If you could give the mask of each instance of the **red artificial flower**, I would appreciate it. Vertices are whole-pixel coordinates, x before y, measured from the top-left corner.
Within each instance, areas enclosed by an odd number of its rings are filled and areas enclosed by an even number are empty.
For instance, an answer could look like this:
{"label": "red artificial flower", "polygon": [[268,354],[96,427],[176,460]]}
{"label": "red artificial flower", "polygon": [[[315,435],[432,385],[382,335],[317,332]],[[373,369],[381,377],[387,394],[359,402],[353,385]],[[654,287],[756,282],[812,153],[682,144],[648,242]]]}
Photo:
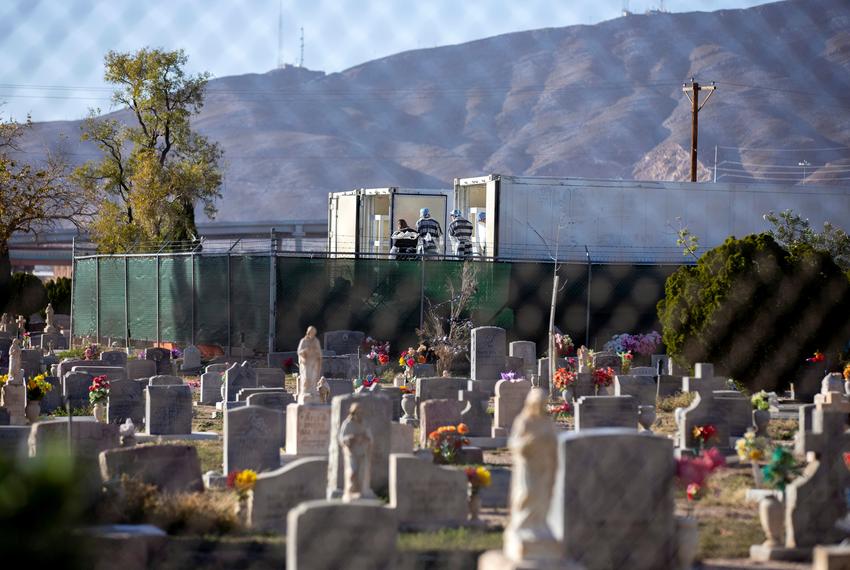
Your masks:
{"label": "red artificial flower", "polygon": [[850,452],[844,452],[843,455],[844,462],[846,467],[850,470]]}
{"label": "red artificial flower", "polygon": [[234,470],[230,472],[229,472],[227,476],[227,480],[226,485],[229,488],[234,488],[235,486],[235,480],[239,472],[238,470]]}
{"label": "red artificial flower", "polygon": [[814,356],[807,359],[806,360],[807,362],[812,363],[817,363],[822,362],[825,360],[825,356],[822,352],[818,351],[815,351]]}
{"label": "red artificial flower", "polygon": [[283,365],[285,368],[289,368],[293,366],[294,364],[294,359],[291,357],[289,357],[284,360]]}
{"label": "red artificial flower", "polygon": [[692,483],[687,486],[686,492],[688,500],[692,501],[697,500],[701,497],[701,491],[702,489],[700,485],[696,483]]}
{"label": "red artificial flower", "polygon": [[387,354],[383,353],[379,353],[378,356],[378,361],[380,365],[386,365],[389,361],[389,357]]}

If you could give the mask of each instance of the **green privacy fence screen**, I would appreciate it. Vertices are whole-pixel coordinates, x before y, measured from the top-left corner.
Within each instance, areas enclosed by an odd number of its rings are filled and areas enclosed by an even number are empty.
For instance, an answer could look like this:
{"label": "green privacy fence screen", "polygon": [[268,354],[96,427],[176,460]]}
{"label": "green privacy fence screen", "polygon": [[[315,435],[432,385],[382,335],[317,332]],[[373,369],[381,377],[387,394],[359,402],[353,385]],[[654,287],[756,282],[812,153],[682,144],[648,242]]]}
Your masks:
{"label": "green privacy fence screen", "polygon": [[[416,342],[416,331],[423,313],[432,305],[445,312],[452,301],[449,283],[459,284],[463,264],[455,260],[399,261],[384,259],[344,259],[297,257],[263,254],[177,254],[79,257],[74,261],[73,336],[140,343],[172,342],[183,345],[190,343],[249,348],[260,352],[293,350],[309,324],[321,330],[361,330],[376,338],[390,340],[401,349]],[[658,330],[655,305],[663,296],[664,282],[677,266],[561,264],[556,325],[578,342],[600,347],[613,333]],[[546,340],[553,268],[552,263],[475,261],[477,287],[470,313],[475,326],[494,325],[506,328],[510,339]]]}

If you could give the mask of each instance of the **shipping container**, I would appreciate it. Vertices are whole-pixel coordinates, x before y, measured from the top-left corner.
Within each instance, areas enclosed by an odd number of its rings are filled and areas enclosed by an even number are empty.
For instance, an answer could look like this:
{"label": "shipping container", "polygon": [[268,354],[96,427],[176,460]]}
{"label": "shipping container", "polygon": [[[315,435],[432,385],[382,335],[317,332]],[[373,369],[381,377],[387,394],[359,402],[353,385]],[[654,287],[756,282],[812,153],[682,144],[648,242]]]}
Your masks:
{"label": "shipping container", "polygon": [[685,228],[699,238],[700,252],[713,248],[730,236],[741,237],[771,229],[762,216],[771,211],[778,212],[789,209],[809,220],[814,230],[820,230],[826,220],[847,231],[850,227],[850,188],[835,186],[666,182],[510,176],[492,174],[487,176],[454,179],[454,207],[466,213],[484,213],[483,225],[476,223],[477,238],[487,255],[503,260],[543,260],[555,258],[576,261],[647,263],[688,263],[677,243],[678,229]]}

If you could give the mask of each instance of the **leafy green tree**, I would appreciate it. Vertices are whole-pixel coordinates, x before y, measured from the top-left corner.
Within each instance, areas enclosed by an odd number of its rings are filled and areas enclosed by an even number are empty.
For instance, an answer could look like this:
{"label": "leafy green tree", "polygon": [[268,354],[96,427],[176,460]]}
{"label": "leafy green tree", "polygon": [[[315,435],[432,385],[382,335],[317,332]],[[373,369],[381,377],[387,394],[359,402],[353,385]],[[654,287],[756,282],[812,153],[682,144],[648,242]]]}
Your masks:
{"label": "leafy green tree", "polygon": [[196,239],[195,206],[201,204],[206,214],[211,217],[216,213],[215,205],[222,179],[219,164],[223,154],[218,144],[191,130],[190,118],[202,109],[209,74],[187,75],[184,68],[188,60],[184,52],[144,48],[134,53],[109,52],[105,58],[105,80],[117,86],[112,98],[115,104],[130,111],[130,125],[113,118],[98,118],[99,111],[93,110],[83,126],[82,139],[94,142],[103,153],[101,160],[88,162],[75,171],[75,179],[81,187],[104,193],[106,198],[90,230],[91,236],[102,252],[126,251],[138,242],[181,242]]}
{"label": "leafy green tree", "polygon": [[[734,378],[753,390],[783,388],[813,368],[805,360],[817,350],[823,351],[833,363],[850,336],[850,281],[827,253],[801,244],[792,255],[767,234],[757,234],[738,239],[730,237],[721,245],[703,254],[695,266],[683,266],[667,279],[664,299],[658,303],[658,315],[663,327],[663,339],[669,353],[678,361],[687,365],[697,362],[712,362],[724,374]],[[823,366],[814,373],[823,375]]]}
{"label": "leafy green tree", "polygon": [[17,158],[20,138],[31,126],[29,120],[23,123],[0,119],[0,310],[10,304],[17,289],[13,291],[9,242],[14,233],[34,233],[51,226],[64,223],[81,224],[90,218],[96,207],[90,195],[75,188],[67,180],[67,167],[62,157],[48,153],[37,163],[24,162]]}
{"label": "leafy green tree", "polygon": [[805,249],[810,248],[829,253],[837,265],[845,271],[850,270],[850,236],[843,230],[835,226],[830,222],[824,222],[823,231],[819,233],[812,228],[809,220],[803,218],[789,209],[776,214],[772,211],[765,215],[764,219],[773,226],[769,233],[778,243],[787,249],[793,254],[800,248]]}

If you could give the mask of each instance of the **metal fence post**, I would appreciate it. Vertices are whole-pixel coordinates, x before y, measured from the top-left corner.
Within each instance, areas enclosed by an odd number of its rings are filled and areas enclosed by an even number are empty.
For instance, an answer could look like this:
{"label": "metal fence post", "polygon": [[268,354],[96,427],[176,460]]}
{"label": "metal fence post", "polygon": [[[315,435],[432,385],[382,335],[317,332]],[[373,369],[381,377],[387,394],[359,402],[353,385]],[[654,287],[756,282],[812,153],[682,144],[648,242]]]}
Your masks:
{"label": "metal fence post", "polygon": [[129,291],[128,282],[129,278],[128,267],[128,258],[124,254],[124,309],[125,325],[124,329],[126,340],[125,345],[128,350],[130,347],[130,340],[129,315]]}
{"label": "metal fence post", "polygon": [[75,288],[74,284],[76,280],[76,236],[72,236],[72,261],[71,284],[71,297],[69,325],[70,326],[69,343],[69,349],[73,348],[74,330],[74,308],[75,300],[74,298]]}
{"label": "metal fence post", "polygon": [[227,349],[226,353],[229,357],[232,345],[232,335],[231,331],[232,327],[232,320],[231,285],[231,254],[229,250],[227,253],[227,282],[226,286],[227,322]]}
{"label": "metal fence post", "polygon": [[277,299],[276,292],[277,282],[276,263],[275,240],[275,231],[272,227],[270,234],[269,265],[269,314],[268,347],[268,353],[270,354],[275,351],[276,346],[276,311]]}
{"label": "metal fence post", "polygon": [[100,296],[99,281],[100,271],[99,267],[100,263],[100,256],[95,257],[95,294],[96,298],[95,301],[96,320],[95,327],[96,337],[95,342],[99,344],[100,342],[100,330],[99,326],[100,314],[99,305],[100,307]]}
{"label": "metal fence post", "polygon": [[155,333],[156,341],[156,346],[159,346],[160,342],[160,259],[159,254],[155,254],[156,270],[156,286],[155,290],[156,294],[156,317],[155,321],[156,329]]}
{"label": "metal fence post", "polygon": [[193,249],[190,256],[191,272],[191,328],[190,339],[191,345],[195,346],[196,313],[195,309],[196,299],[195,265],[195,253]]}

